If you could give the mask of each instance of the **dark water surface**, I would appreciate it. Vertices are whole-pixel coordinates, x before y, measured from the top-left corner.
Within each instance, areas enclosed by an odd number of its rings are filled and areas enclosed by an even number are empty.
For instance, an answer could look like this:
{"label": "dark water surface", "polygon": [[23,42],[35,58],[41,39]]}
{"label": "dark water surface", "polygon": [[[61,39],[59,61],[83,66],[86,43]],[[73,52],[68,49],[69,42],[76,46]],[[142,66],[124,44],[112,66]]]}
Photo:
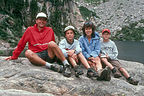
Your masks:
{"label": "dark water surface", "polygon": [[115,41],[116,44],[119,52],[118,58],[123,60],[134,61],[139,62],[144,64],[144,42],[139,42],[125,41]]}

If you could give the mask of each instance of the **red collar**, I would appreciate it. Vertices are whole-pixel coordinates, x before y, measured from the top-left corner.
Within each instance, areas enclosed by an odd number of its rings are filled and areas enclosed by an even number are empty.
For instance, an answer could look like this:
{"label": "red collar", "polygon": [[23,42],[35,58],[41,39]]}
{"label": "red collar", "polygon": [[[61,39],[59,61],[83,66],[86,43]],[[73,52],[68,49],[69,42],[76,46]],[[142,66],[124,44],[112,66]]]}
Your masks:
{"label": "red collar", "polygon": [[37,29],[37,24],[35,24],[34,27],[38,32],[43,32],[43,31],[46,27],[46,26],[39,31],[38,27]]}

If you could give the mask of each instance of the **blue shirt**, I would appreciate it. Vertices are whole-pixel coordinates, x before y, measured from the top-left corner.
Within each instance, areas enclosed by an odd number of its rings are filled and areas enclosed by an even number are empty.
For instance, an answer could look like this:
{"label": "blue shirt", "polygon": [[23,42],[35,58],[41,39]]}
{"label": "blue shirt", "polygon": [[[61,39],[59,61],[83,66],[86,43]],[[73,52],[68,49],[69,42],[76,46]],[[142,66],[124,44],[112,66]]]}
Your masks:
{"label": "blue shirt", "polygon": [[82,52],[86,59],[88,59],[90,57],[97,57],[100,53],[100,37],[98,33],[99,32],[95,32],[95,37],[93,38],[91,38],[90,42],[89,42],[87,37],[85,36],[80,36],[79,40],[80,44],[81,49],[82,47]]}

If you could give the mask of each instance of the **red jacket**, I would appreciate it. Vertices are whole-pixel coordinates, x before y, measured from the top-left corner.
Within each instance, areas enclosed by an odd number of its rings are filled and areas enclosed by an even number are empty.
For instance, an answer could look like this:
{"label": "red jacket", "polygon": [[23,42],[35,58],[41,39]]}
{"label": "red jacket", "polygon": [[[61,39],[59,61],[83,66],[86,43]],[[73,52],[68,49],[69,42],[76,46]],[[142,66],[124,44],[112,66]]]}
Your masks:
{"label": "red jacket", "polygon": [[17,47],[13,52],[12,60],[13,59],[17,59],[20,54],[23,50],[27,42],[28,42],[28,49],[29,49],[34,52],[36,52],[34,53],[40,52],[47,49],[48,47],[48,42],[53,41],[55,42],[55,39],[53,30],[49,27],[44,27],[40,32],[38,29],[36,23],[34,26],[30,27],[27,28],[27,29],[20,40],[17,46]]}

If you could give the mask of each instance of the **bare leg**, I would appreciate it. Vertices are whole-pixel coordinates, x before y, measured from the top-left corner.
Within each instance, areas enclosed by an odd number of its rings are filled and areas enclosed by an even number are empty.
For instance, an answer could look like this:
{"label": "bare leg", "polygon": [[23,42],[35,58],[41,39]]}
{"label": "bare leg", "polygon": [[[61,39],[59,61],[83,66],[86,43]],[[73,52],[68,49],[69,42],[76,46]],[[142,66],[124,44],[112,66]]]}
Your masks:
{"label": "bare leg", "polygon": [[72,57],[68,57],[69,60],[73,67],[77,66],[76,62]]}
{"label": "bare leg", "polygon": [[78,56],[80,60],[85,67],[86,68],[88,68],[86,69],[90,68],[90,66],[85,58],[82,54],[83,53],[79,53]]}
{"label": "bare leg", "polygon": [[95,58],[95,62],[97,70],[97,71],[101,69],[102,69],[102,65],[99,57],[97,57]]}
{"label": "bare leg", "polygon": [[57,57],[62,61],[66,60],[66,57],[65,59],[64,55],[61,50],[55,42],[51,41],[50,43],[49,41],[48,48],[48,54],[50,58],[54,58],[55,54],[56,56]]}
{"label": "bare leg", "polygon": [[123,68],[118,69],[121,70],[119,71],[123,73],[122,74],[126,77],[124,78],[129,78],[130,76],[127,71]]}
{"label": "bare leg", "polygon": [[42,59],[36,54],[30,50],[26,50],[25,55],[29,60],[30,62],[36,65],[43,66],[45,66],[46,62]]}
{"label": "bare leg", "polygon": [[71,72],[69,64],[66,59],[64,55],[61,50],[55,42],[52,41],[48,43],[48,56],[52,59],[56,56],[58,58],[63,62],[64,66],[63,75],[67,77],[70,77],[71,76]]}
{"label": "bare leg", "polygon": [[97,70],[96,65],[97,64],[92,62],[92,61],[87,61],[91,68],[93,68],[96,72]]}
{"label": "bare leg", "polygon": [[101,58],[101,59],[104,63],[107,67],[108,66],[111,70],[114,68],[111,63],[110,64],[107,60],[107,58]]}

